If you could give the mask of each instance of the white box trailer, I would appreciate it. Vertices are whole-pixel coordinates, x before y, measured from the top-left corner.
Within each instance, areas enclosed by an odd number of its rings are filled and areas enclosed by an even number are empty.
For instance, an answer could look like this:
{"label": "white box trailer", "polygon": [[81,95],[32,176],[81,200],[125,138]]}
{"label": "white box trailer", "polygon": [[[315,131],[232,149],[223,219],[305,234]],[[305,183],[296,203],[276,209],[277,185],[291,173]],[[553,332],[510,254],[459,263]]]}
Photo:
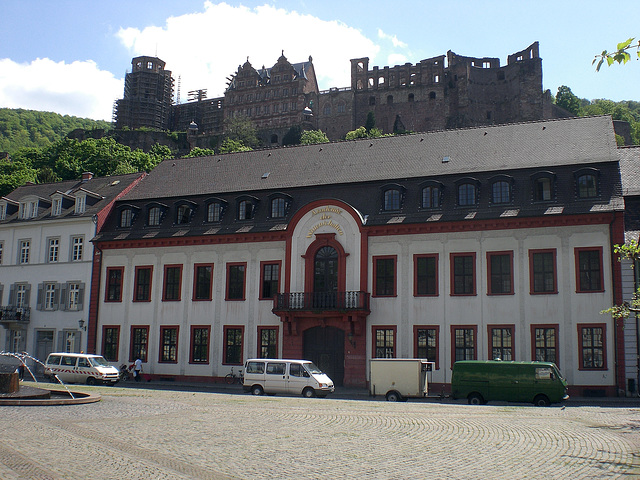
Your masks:
{"label": "white box trailer", "polygon": [[390,359],[370,359],[370,365],[369,392],[371,396],[385,395],[387,401],[403,401],[409,398],[422,398],[428,396],[428,373],[434,369],[434,362],[430,362],[424,359],[400,359],[396,358]]}

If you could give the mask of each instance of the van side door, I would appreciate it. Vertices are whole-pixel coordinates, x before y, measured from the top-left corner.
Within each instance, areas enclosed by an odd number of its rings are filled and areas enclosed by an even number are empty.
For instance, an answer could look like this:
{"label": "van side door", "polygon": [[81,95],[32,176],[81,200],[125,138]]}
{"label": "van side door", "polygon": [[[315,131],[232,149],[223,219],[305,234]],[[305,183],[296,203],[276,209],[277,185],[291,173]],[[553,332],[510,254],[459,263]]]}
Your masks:
{"label": "van side door", "polygon": [[287,376],[287,389],[289,393],[296,394],[301,394],[304,388],[312,383],[310,375],[301,363],[289,363],[289,373]]}
{"label": "van side door", "polygon": [[61,359],[60,366],[60,373],[57,374],[59,379],[64,382],[73,383],[77,382],[77,370],[76,365],[77,357],[68,355],[63,355]]}
{"label": "van side door", "polygon": [[98,377],[94,374],[95,370],[92,366],[88,358],[84,357],[78,357],[77,365],[76,378],[76,383],[86,383],[88,377],[93,376],[97,379]]}
{"label": "van side door", "polygon": [[268,362],[266,366],[264,391],[270,393],[286,393],[286,373],[287,362]]}

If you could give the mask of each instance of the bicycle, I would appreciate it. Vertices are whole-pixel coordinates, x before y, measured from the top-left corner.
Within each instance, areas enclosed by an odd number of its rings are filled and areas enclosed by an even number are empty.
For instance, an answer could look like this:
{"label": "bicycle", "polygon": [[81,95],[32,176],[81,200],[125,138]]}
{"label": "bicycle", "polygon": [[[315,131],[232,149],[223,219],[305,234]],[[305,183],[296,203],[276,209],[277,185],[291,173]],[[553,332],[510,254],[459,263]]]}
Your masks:
{"label": "bicycle", "polygon": [[233,366],[230,373],[225,376],[225,382],[230,385],[235,384],[233,383],[238,383],[242,385],[244,380],[242,369],[239,369],[239,373],[237,375],[234,373]]}

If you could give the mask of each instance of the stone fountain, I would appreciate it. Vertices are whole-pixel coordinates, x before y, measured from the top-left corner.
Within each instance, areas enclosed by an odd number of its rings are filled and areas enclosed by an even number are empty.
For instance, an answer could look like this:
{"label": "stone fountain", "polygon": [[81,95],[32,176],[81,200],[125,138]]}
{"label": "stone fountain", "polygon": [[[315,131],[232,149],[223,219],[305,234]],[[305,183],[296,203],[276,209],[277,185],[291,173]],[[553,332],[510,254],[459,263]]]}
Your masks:
{"label": "stone fountain", "polygon": [[39,383],[28,365],[28,360],[43,365],[40,361],[25,353],[0,352],[0,406],[45,405],[63,405],[80,404],[97,402],[101,399],[100,395],[75,392],[71,392],[64,383],[56,377],[63,390],[44,388],[22,385],[19,371],[28,372],[34,382]]}

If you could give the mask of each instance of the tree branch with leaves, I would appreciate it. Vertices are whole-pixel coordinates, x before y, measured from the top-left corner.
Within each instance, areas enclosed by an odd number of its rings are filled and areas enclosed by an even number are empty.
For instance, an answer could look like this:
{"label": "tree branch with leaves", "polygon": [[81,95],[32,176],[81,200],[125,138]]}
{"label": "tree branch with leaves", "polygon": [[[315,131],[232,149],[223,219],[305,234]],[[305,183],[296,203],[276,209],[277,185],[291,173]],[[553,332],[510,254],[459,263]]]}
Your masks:
{"label": "tree branch with leaves", "polygon": [[625,41],[617,44],[617,50],[613,52],[609,52],[605,49],[601,54],[595,55],[592,65],[597,63],[596,70],[598,72],[606,60],[608,66],[610,66],[614,63],[625,64],[631,59],[630,51],[636,50],[637,57],[640,58],[640,40],[634,44],[635,38],[632,37]]}
{"label": "tree branch with leaves", "polygon": [[[608,313],[611,314],[613,318],[627,318],[632,313],[640,313],[640,286],[637,291],[633,293],[629,301],[624,301],[619,305],[615,305],[605,310],[601,311],[602,314]],[[626,259],[631,261],[631,268],[635,268],[636,263],[640,261],[640,246],[636,240],[632,240],[622,245],[614,245],[614,253],[618,255],[619,262]]]}

